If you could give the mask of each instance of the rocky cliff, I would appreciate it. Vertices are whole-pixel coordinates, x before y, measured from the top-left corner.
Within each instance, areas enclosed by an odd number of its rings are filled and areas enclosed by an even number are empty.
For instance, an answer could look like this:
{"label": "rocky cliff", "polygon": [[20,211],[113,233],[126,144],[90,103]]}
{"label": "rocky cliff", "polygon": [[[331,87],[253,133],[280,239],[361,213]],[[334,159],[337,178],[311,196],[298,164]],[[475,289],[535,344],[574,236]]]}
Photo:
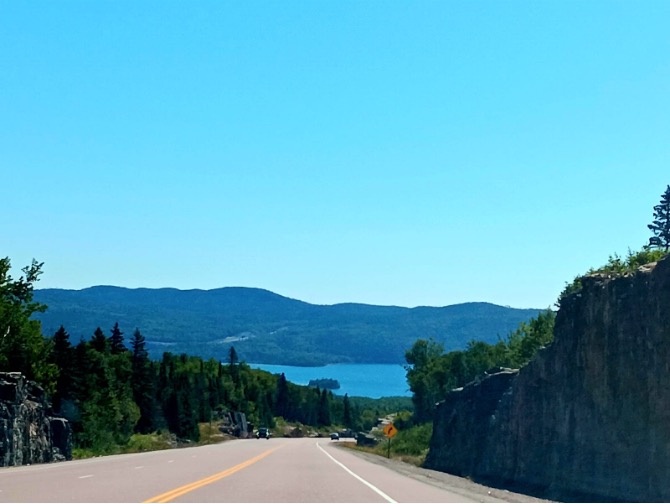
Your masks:
{"label": "rocky cliff", "polygon": [[15,466],[71,459],[71,429],[66,419],[49,416],[49,407],[43,390],[36,384],[27,380],[19,373],[0,373],[0,466]]}
{"label": "rocky cliff", "polygon": [[491,376],[453,392],[437,409],[430,451],[426,461],[428,467],[471,477],[479,481],[520,489],[558,500],[625,501],[670,501],[670,259],[643,267],[636,273],[615,278],[602,275],[584,277],[581,291],[563,300],[556,320],[555,341],[519,372]]}

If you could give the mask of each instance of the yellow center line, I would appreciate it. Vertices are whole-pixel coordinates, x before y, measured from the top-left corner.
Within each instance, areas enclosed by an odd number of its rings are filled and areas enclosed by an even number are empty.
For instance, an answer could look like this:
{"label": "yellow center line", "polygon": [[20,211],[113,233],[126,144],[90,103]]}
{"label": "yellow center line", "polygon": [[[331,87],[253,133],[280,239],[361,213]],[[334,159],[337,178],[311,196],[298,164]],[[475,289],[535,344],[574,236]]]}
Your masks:
{"label": "yellow center line", "polygon": [[187,493],[215,482],[233,474],[245,468],[250,466],[264,458],[283,446],[283,445],[267,450],[259,455],[228,469],[205,478],[182,486],[159,495],[142,502],[146,503],[163,503],[171,501]]}

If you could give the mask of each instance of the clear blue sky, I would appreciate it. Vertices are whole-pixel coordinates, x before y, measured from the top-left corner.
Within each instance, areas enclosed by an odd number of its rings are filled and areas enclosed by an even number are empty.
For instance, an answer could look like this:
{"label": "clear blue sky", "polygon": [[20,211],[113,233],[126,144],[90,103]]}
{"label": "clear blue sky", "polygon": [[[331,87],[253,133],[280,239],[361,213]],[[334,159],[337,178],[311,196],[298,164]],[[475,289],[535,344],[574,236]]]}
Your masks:
{"label": "clear blue sky", "polygon": [[3,219],[0,228],[0,257],[9,256],[17,274],[33,257],[45,263],[39,287],[82,288],[100,284],[136,287],[216,288],[226,286],[259,287],[312,303],[356,302],[408,306],[484,301],[517,307],[546,307],[554,303],[566,280],[648,241],[653,208],[670,181],[670,1],[423,1],[236,1],[0,1],[0,183]]}

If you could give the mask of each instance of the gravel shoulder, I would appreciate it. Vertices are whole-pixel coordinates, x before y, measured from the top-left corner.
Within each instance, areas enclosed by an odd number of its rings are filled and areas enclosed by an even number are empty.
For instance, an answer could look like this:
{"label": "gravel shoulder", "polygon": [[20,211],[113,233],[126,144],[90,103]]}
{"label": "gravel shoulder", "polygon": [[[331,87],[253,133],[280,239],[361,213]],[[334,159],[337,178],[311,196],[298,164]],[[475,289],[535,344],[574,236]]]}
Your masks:
{"label": "gravel shoulder", "polygon": [[467,498],[481,502],[525,502],[532,503],[553,502],[539,498],[502,489],[490,487],[476,483],[468,479],[437,471],[418,467],[411,464],[361,451],[348,448],[342,445],[336,446],[340,449],[345,449],[359,457],[371,462],[388,468],[399,473],[430,485],[455,492]]}

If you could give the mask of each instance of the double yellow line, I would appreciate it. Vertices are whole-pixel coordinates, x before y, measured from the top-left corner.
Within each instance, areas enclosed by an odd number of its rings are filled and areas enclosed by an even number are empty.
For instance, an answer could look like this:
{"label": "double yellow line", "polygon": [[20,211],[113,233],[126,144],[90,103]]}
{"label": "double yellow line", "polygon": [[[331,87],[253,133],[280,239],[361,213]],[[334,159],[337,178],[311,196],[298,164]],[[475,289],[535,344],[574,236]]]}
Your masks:
{"label": "double yellow line", "polygon": [[146,503],[162,503],[169,502],[187,493],[215,482],[233,474],[245,468],[250,466],[266,457],[281,447],[279,446],[264,452],[257,456],[228,469],[192,483],[187,484],[144,501]]}

